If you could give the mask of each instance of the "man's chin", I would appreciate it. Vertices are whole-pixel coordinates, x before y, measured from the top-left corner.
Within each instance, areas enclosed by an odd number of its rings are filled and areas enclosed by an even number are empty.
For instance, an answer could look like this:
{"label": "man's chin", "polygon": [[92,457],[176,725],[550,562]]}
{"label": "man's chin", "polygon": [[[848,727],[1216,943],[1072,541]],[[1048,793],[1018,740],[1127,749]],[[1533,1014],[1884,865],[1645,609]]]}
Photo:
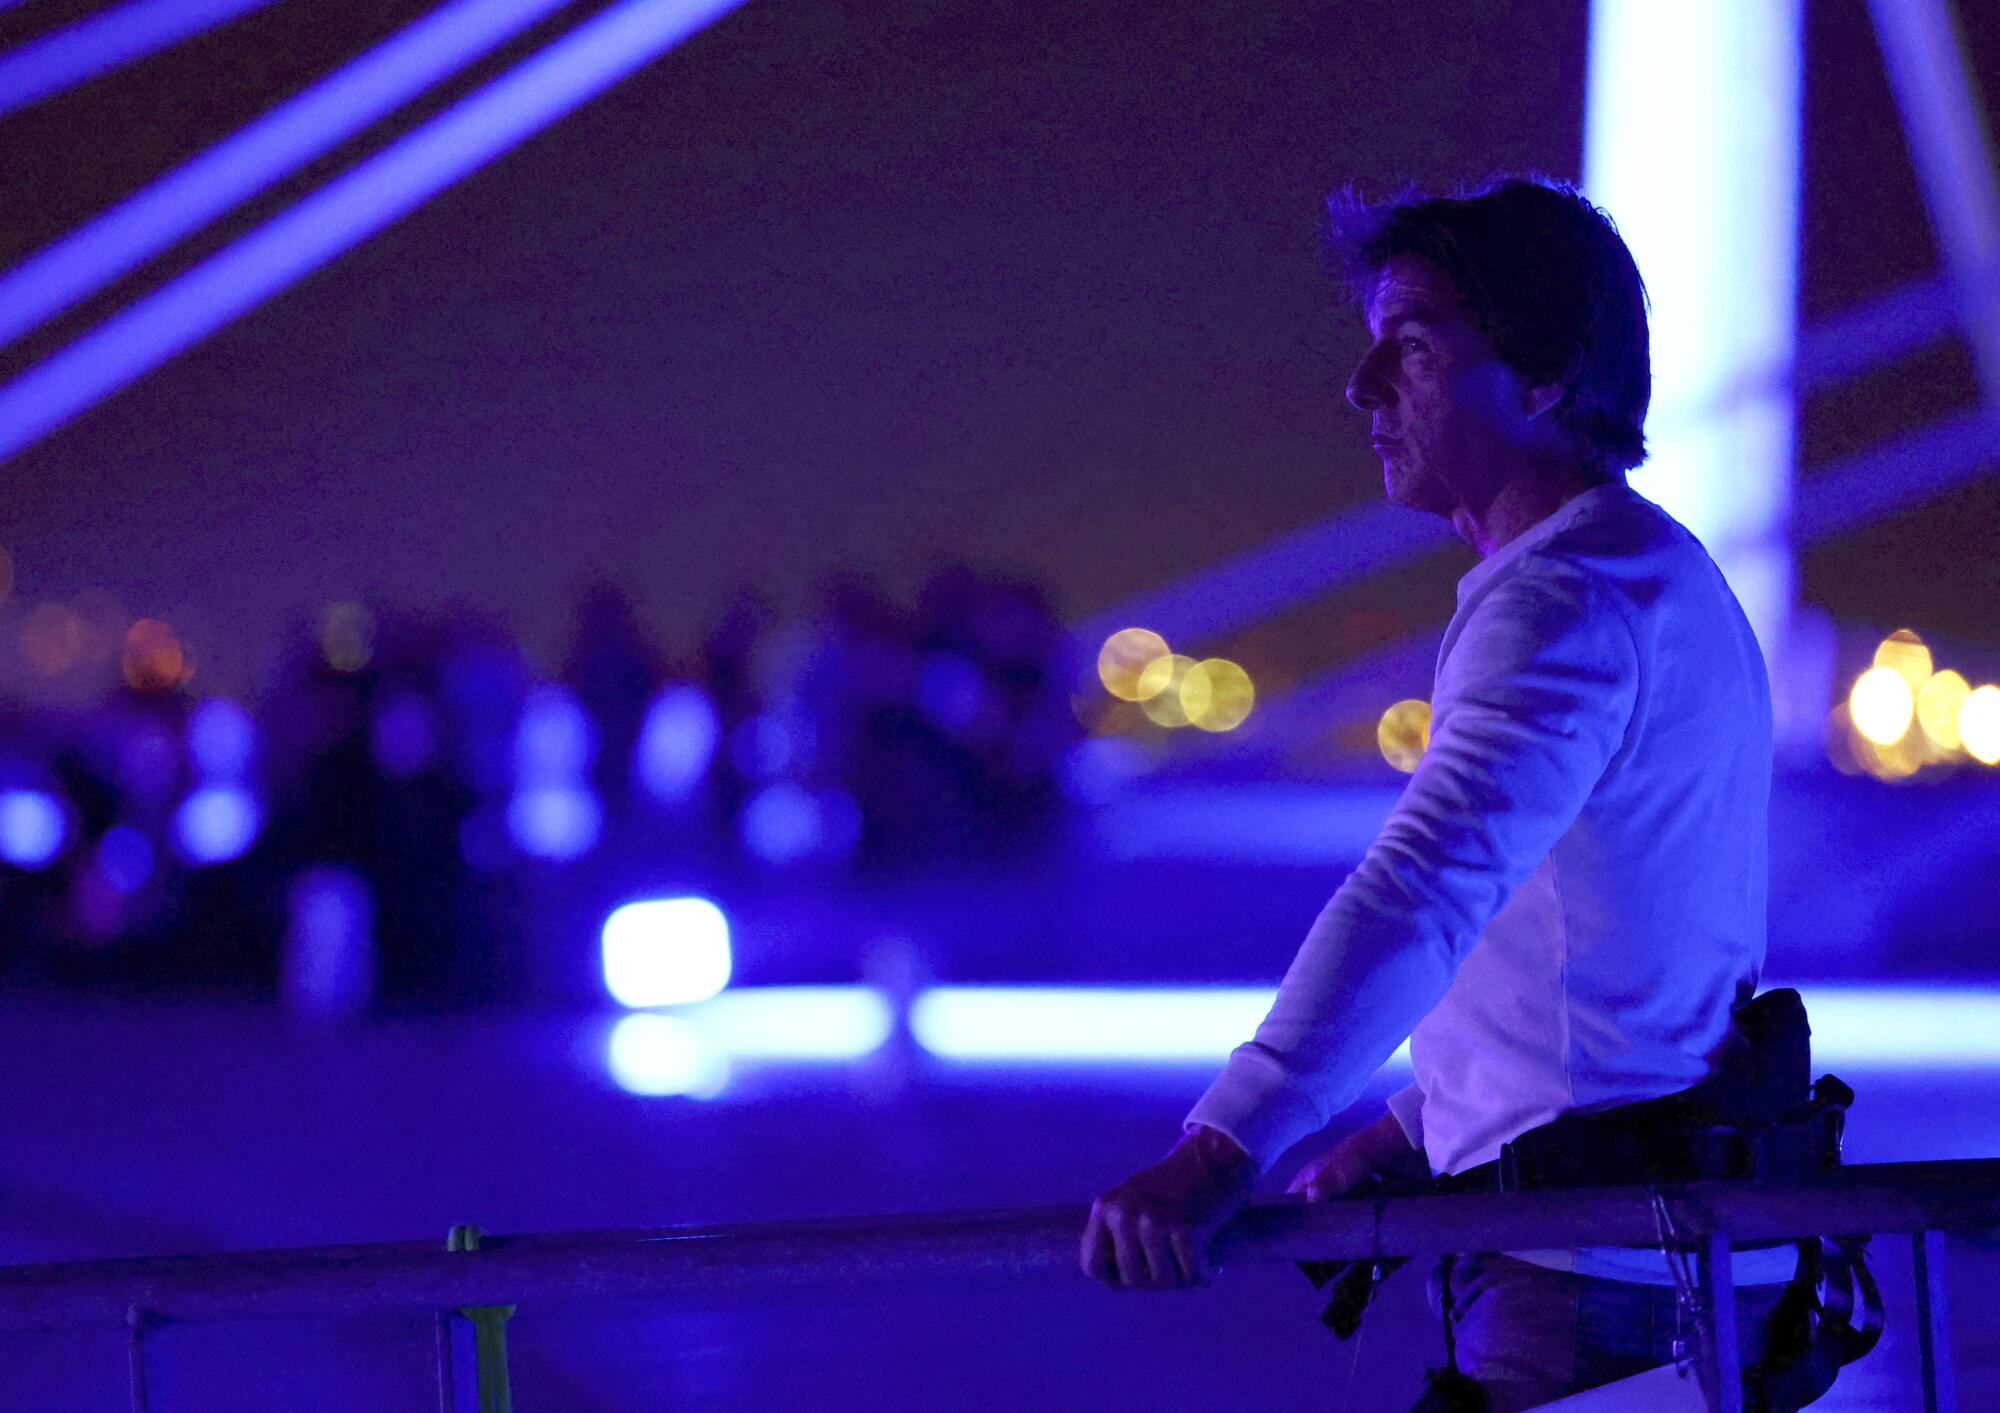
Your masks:
{"label": "man's chin", "polygon": [[1389,474],[1385,467],[1384,484],[1385,498],[1393,505],[1419,512],[1449,516],[1454,508],[1434,485],[1421,482],[1414,484],[1400,482]]}

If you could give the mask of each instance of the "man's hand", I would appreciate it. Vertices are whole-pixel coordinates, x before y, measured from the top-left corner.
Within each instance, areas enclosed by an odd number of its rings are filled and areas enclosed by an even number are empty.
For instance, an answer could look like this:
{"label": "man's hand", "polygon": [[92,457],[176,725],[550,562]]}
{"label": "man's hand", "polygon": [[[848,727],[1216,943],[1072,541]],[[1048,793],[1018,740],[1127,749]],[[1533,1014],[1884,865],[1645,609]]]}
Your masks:
{"label": "man's hand", "polygon": [[1304,1193],[1310,1202],[1342,1197],[1370,1178],[1412,1155],[1413,1148],[1393,1114],[1385,1114],[1380,1120],[1349,1135],[1328,1152],[1304,1165],[1287,1188],[1288,1193]]}
{"label": "man's hand", "polygon": [[1259,1172],[1256,1163],[1234,1140],[1207,1126],[1197,1126],[1159,1163],[1137,1173],[1095,1200],[1081,1242],[1081,1263],[1085,1273],[1114,1289],[1172,1289],[1206,1284],[1212,1279],[1207,1248],[1212,1237],[1249,1198]]}

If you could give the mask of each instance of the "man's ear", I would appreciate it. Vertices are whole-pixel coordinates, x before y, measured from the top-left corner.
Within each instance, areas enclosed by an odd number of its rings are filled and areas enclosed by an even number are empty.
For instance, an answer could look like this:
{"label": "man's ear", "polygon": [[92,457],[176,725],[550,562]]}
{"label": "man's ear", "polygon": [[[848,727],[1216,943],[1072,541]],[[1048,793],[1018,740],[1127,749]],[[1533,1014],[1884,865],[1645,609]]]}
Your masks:
{"label": "man's ear", "polygon": [[1524,386],[1523,398],[1524,413],[1531,418],[1539,418],[1562,402],[1569,392],[1568,384],[1562,380]]}

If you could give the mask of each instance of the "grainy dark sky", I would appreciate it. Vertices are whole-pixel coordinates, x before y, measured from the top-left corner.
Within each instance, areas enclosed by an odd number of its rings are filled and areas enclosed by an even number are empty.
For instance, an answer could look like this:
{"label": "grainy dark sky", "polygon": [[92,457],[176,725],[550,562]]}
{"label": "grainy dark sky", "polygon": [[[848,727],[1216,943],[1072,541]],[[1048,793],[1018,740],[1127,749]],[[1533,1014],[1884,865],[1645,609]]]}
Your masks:
{"label": "grainy dark sky", "polygon": [[[1332,185],[1449,184],[1501,168],[1579,174],[1586,0],[1168,3],[1151,0],[753,0],[709,31],[0,470],[0,540],[18,561],[17,605],[104,587],[132,611],[170,616],[192,640],[209,687],[254,689],[286,633],[341,597],[424,611],[465,604],[511,621],[545,662],[560,659],[578,589],[596,578],[625,584],[665,648],[683,655],[743,585],[799,610],[834,570],[869,569],[898,592],[952,559],[1035,577],[1076,617],[1380,492],[1361,426],[1337,395],[1361,338],[1317,266],[1315,210]],[[0,123],[0,258],[10,263],[427,9],[424,4],[279,4]],[[1809,321],[1934,268],[1929,232],[1860,0],[1808,6],[1803,317]],[[2000,492],[1991,476],[1808,557],[1803,590],[1843,616],[2000,640]],[[1803,473],[1974,398],[1965,351],[1949,342],[1810,402],[1800,428]],[[1281,678],[1339,657],[1370,609],[1441,618],[1466,557],[1449,552],[1244,636],[1232,648]],[[511,49],[0,361],[7,375],[575,21],[572,14]],[[1991,6],[1967,6],[1984,91],[2000,91],[2000,25]],[[0,15],[1,43],[92,7],[49,0]]]}

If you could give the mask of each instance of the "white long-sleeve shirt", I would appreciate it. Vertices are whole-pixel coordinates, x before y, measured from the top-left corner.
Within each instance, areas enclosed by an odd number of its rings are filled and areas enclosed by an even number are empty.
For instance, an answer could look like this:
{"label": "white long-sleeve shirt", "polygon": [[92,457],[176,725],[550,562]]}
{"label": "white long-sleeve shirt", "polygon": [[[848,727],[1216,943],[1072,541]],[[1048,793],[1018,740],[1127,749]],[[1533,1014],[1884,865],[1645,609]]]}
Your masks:
{"label": "white long-sleeve shirt", "polygon": [[[1772,752],[1769,689],[1760,649],[1736,600],[1701,544],[1661,509],[1618,482],[1579,494],[1464,575],[1437,664],[1430,743],[1381,833],[1311,927],[1253,1040],[1238,1047],[1187,1118],[1232,1136],[1264,1168],[1347,1106],[1407,1035],[1416,1083],[1391,1101],[1391,1109],[1437,1173],[1455,1173],[1495,1158],[1504,1142],[1558,1116],[1673,1093],[1702,1079],[1728,1031],[1732,1006],[1756,986],[1765,952],[1767,813]],[[1641,1278],[1612,1258],[1576,1267]]]}

